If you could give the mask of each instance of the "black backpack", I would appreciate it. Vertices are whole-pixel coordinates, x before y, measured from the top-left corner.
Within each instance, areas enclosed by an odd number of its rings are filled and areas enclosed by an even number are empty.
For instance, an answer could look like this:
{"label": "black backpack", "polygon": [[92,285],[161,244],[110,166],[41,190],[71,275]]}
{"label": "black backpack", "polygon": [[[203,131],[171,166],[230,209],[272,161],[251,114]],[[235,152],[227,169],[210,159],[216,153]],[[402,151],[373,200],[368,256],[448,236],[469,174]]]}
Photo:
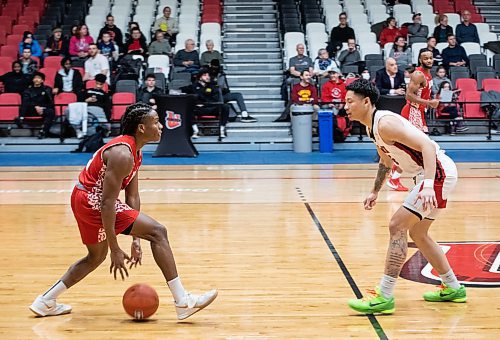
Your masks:
{"label": "black backpack", "polygon": [[107,129],[101,126],[97,126],[95,133],[89,136],[85,136],[79,144],[78,148],[72,152],[80,153],[82,152],[93,153],[100,149],[101,147],[105,145],[104,141],[104,137],[105,137],[107,133]]}

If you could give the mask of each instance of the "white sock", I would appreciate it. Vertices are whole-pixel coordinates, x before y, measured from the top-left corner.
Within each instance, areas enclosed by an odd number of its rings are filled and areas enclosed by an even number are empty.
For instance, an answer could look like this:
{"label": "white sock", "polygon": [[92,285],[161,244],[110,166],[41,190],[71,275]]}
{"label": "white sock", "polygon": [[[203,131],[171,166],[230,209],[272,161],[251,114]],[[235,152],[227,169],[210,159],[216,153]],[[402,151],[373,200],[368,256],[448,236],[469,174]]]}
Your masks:
{"label": "white sock", "polygon": [[460,287],[460,285],[452,269],[451,268],[448,272],[442,275],[438,275],[441,277],[443,283],[447,286],[454,289],[459,289]]}
{"label": "white sock", "polygon": [[179,277],[175,277],[177,278],[171,280],[167,282],[169,288],[176,302],[180,302],[182,299],[186,294],[186,292]]}
{"label": "white sock", "polygon": [[199,129],[197,125],[198,124],[194,124],[192,125],[193,133],[199,133]]}
{"label": "white sock", "polygon": [[394,278],[390,276],[384,274],[380,282],[379,288],[382,296],[388,299],[392,297],[393,295],[394,290],[396,282],[396,278]]}
{"label": "white sock", "polygon": [[392,174],[391,178],[394,180],[399,179],[401,177],[401,173],[400,173],[396,171],[395,170]]}
{"label": "white sock", "polygon": [[60,280],[59,280],[46,292],[43,295],[44,298],[49,299],[58,299],[56,298],[67,290],[67,288],[64,283]]}
{"label": "white sock", "polygon": [[248,116],[248,112],[246,111],[242,111],[241,114],[242,117],[247,117]]}

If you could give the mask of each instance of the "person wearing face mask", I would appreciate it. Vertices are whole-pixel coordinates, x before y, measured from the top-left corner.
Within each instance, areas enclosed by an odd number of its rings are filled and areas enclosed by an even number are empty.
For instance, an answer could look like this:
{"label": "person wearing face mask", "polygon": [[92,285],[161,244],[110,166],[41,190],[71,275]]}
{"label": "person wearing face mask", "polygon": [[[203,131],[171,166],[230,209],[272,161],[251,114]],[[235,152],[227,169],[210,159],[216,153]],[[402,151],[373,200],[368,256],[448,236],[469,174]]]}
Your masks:
{"label": "person wearing face mask", "polygon": [[22,67],[20,61],[14,61],[12,64],[12,71],[6,73],[0,76],[0,80],[4,85],[4,93],[15,93],[22,94],[26,88],[27,89],[30,84],[30,78],[22,73]]}
{"label": "person wearing face mask", "polygon": [[366,80],[370,80],[371,78],[371,76],[368,69],[363,69],[362,73],[361,74],[361,78]]}

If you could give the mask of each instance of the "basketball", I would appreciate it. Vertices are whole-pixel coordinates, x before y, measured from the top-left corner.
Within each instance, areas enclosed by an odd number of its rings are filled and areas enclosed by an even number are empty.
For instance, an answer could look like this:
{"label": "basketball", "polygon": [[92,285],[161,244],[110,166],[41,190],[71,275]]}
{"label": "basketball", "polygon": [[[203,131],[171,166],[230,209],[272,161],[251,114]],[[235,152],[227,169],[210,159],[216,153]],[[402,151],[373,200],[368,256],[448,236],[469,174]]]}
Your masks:
{"label": "basketball", "polygon": [[146,284],[135,284],[127,289],[123,296],[123,306],[126,312],[135,319],[138,320],[146,319],[155,313],[158,308],[159,304],[159,298],[157,293],[154,288]]}

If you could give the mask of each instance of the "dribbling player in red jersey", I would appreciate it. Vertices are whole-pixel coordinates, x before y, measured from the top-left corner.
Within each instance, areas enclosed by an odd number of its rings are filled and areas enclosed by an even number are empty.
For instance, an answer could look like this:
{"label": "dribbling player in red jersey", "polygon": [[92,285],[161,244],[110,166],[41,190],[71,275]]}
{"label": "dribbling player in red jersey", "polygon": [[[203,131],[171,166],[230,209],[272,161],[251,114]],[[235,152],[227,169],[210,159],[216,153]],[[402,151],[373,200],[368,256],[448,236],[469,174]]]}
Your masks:
{"label": "dribbling player in red jersey", "polygon": [[[190,294],[184,288],[178,276],[175,262],[168,239],[166,228],[158,222],[140,211],[140,200],[138,186],[138,171],[142,161],[141,149],[146,143],[160,140],[162,128],[157,112],[149,105],[140,103],[131,105],[127,108],[122,120],[122,135],[113,139],[97,151],[79,175],[79,181],[73,191],[71,198],[71,206],[79,228],[82,240],[88,250],[88,255],[72,265],[68,270],[47,292],[37,297],[29,309],[38,316],[51,316],[71,313],[72,308],[68,305],[56,303],[58,296],[77,283],[102,264],[110,250],[111,263],[110,270],[116,279],[118,271],[123,279],[128,275],[126,260],[131,267],[141,263],[142,255],[140,238],[150,241],[154,258],[165,278],[173,296],[178,319],[184,319],[209,305],[217,297],[217,291],[213,290],[201,295]],[[116,236],[120,233],[133,236],[130,257],[119,247]],[[121,202],[118,197],[121,190],[125,190],[125,203]]]}
{"label": "dribbling player in red jersey", "polygon": [[[416,68],[411,75],[409,84],[406,93],[407,104],[403,108],[400,115],[405,118],[420,130],[426,133],[428,132],[425,117],[425,111],[427,107],[435,108],[439,105],[439,101],[431,98],[432,78],[430,71],[433,65],[433,56],[432,52],[426,50],[419,53],[419,63],[421,66]],[[387,184],[391,189],[398,191],[408,191],[408,189],[401,184],[400,179],[401,172],[396,165],[391,168],[391,174]]]}

